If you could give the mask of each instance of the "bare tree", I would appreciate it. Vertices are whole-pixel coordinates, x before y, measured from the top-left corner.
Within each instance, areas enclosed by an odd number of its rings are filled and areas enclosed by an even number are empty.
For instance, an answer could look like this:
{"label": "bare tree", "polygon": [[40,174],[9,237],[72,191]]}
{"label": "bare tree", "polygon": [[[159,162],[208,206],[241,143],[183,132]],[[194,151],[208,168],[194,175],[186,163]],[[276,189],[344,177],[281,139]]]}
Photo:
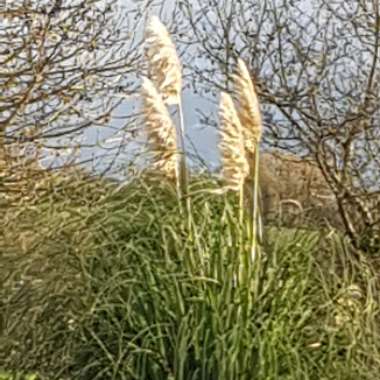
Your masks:
{"label": "bare tree", "polygon": [[[11,0],[0,8],[0,193],[19,192],[22,180],[29,182],[30,172],[38,169],[36,157],[43,159],[51,155],[60,157],[78,152],[80,147],[90,147],[87,129],[99,127],[116,128],[114,119],[126,97],[133,93],[135,84],[134,76],[140,52],[137,31],[142,18],[140,10],[129,6],[123,8],[119,0],[56,0],[52,1],[22,0]],[[117,123],[118,130],[122,129],[127,121]],[[55,166],[64,163],[62,159],[55,162]],[[92,146],[98,144],[93,137]]]}
{"label": "bare tree", "polygon": [[198,90],[204,95],[213,98],[218,90],[228,90],[230,86],[230,77],[238,56],[246,61],[250,68],[264,109],[265,119],[264,146],[280,149],[316,163],[326,182],[334,194],[346,231],[353,241],[362,246],[379,242],[380,220],[380,175],[379,74],[380,14],[378,0],[320,0],[313,2],[301,0],[182,0],[177,2],[174,9],[177,38],[188,50],[187,68]]}

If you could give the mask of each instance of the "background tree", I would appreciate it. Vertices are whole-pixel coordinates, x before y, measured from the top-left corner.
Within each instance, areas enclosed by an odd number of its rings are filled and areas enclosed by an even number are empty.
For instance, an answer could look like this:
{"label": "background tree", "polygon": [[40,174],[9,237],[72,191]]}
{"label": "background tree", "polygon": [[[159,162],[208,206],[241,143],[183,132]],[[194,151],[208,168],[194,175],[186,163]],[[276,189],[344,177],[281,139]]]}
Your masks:
{"label": "background tree", "polygon": [[106,151],[99,148],[100,143],[97,137],[98,128],[110,127],[101,134],[108,137],[125,130],[131,120],[120,114],[120,105],[133,93],[135,85],[134,74],[140,53],[137,33],[141,20],[141,10],[130,5],[124,6],[117,0],[57,0],[53,1],[13,0],[8,2],[0,10],[0,161],[1,167],[0,194],[8,194],[12,191],[19,193],[23,183],[30,183],[30,175],[38,173],[37,161],[42,159],[45,166],[57,166],[85,160],[92,160],[94,155],[101,156],[104,170],[113,159],[115,151]]}
{"label": "background tree", "polygon": [[[290,152],[316,163],[336,198],[346,231],[355,242],[367,244],[369,237],[374,244],[379,235],[380,184],[379,65],[380,19],[378,0],[344,0],[307,2],[302,0],[204,0],[182,0],[177,2],[174,9],[177,38],[188,50],[187,68],[193,81],[200,84],[195,89],[213,101],[217,90],[229,90],[232,70],[238,57],[246,61],[254,78],[261,101],[264,105],[265,123],[264,146]],[[205,118],[205,123],[212,123],[211,119]]]}

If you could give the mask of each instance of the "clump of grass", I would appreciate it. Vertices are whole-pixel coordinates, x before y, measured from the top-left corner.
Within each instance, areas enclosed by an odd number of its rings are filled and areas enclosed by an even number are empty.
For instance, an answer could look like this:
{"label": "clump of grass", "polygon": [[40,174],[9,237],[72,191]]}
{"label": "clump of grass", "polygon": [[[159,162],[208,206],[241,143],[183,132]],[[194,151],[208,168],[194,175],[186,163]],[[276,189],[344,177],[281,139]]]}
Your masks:
{"label": "clump of grass", "polygon": [[[9,222],[17,235],[17,225],[35,226],[33,239],[25,243],[23,254],[14,247],[13,256],[3,256],[2,263],[12,270],[12,277],[1,283],[2,305],[3,328],[0,339],[0,368],[40,374],[42,379],[195,379],[323,379],[376,379],[380,366],[379,325],[377,319],[379,308],[378,286],[374,271],[370,264],[354,254],[339,237],[324,238],[319,231],[269,230],[259,278],[251,278],[252,283],[235,280],[241,252],[249,254],[249,237],[242,242],[238,217],[238,197],[232,192],[223,197],[196,191],[205,187],[217,189],[220,184],[211,180],[191,183],[191,191],[197,194],[193,199],[193,216],[191,226],[181,215],[175,193],[169,184],[162,181],[146,182],[137,179],[123,188],[109,187],[102,197],[87,203],[85,193],[82,202],[70,201],[64,196],[49,204],[48,199],[19,215],[13,215]],[[26,284],[9,292],[25,269],[35,267],[39,271],[29,271]],[[42,270],[44,256],[46,268]]]}
{"label": "clump of grass", "polygon": [[[127,203],[122,198],[111,207],[129,218],[119,219],[117,224],[110,221],[104,225],[100,241],[108,237],[113,243],[106,249],[100,250],[86,262],[87,277],[97,293],[91,312],[84,317],[83,326],[79,327],[80,341],[74,373],[77,378],[96,379],[120,378],[183,379],[270,379],[371,378],[379,368],[376,356],[379,349],[377,338],[379,331],[374,322],[379,299],[375,294],[376,285],[371,282],[371,270],[368,264],[360,263],[368,272],[363,274],[347,247],[336,245],[335,241],[324,240],[318,231],[270,231],[258,287],[253,292],[248,283],[235,281],[236,269],[239,265],[239,252],[249,241],[241,243],[238,233],[239,225],[235,212],[237,205],[233,194],[226,198],[202,194],[194,200],[193,225],[190,235],[188,225],[179,214],[175,202],[166,203],[171,197],[165,188],[148,185],[145,197],[131,186]],[[355,283],[361,288],[360,313],[348,311],[349,316],[344,324],[336,324],[336,315],[342,310],[342,304],[338,302],[343,292]],[[117,243],[122,235],[125,245]]]}

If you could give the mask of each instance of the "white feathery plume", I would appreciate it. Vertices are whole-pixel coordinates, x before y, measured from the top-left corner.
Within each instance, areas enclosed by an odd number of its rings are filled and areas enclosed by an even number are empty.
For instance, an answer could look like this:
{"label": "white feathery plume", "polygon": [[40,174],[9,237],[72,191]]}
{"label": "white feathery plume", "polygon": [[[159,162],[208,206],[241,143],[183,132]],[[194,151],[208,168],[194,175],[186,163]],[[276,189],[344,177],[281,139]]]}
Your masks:
{"label": "white feathery plume", "polygon": [[246,150],[249,155],[253,155],[262,135],[262,121],[259,102],[249,71],[243,60],[239,59],[236,70],[233,76],[234,96],[237,108],[238,115],[241,123],[242,124]]}
{"label": "white feathery plume", "polygon": [[246,155],[243,137],[242,125],[240,121],[232,99],[230,95],[224,92],[221,94],[219,111],[220,125],[220,144],[223,166],[223,175],[229,189],[239,191],[245,179],[249,173],[249,166]]}
{"label": "white feathery plume", "polygon": [[[252,235],[251,248],[251,264],[255,262],[260,254],[258,242],[262,239],[262,226],[259,208],[259,144],[262,133],[262,120],[259,102],[249,71],[243,60],[239,59],[236,70],[233,76],[234,95],[239,119],[241,123],[244,137],[245,152],[249,163],[249,175],[252,182],[248,181],[245,185],[245,191],[248,195],[251,212]],[[252,189],[252,193],[248,192],[247,189]]]}
{"label": "white feathery plume", "polygon": [[182,84],[181,64],[177,54],[176,49],[166,28],[156,16],[152,16],[147,26],[145,35],[146,55],[149,66],[149,76],[162,96],[165,104],[179,104],[180,100]]}
{"label": "white feathery plume", "polygon": [[176,153],[177,151],[176,130],[167,108],[161,96],[158,92],[152,81],[147,78],[143,78],[142,86],[143,114],[148,138],[148,142],[155,155],[155,159],[153,165],[154,169],[158,170],[168,177],[173,178],[178,178]]}

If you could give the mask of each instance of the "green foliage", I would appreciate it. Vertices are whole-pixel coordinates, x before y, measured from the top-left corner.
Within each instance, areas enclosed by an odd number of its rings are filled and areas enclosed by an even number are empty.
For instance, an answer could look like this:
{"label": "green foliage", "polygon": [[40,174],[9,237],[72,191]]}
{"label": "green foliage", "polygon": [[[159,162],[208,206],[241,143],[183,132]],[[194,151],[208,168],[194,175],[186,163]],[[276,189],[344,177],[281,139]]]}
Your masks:
{"label": "green foliage", "polygon": [[41,379],[171,379],[178,380],[205,379],[289,379],[376,379],[380,370],[379,309],[378,286],[373,266],[349,247],[339,235],[315,231],[268,228],[255,266],[248,272],[241,267],[250,253],[250,241],[239,226],[238,200],[232,195],[215,195],[217,184],[207,179],[190,184],[192,213],[187,215],[178,202],[175,189],[169,183],[137,180],[121,188],[109,185],[100,198],[92,195],[99,190],[93,184],[71,202],[66,196],[43,199],[15,214],[11,209],[6,212],[7,226],[4,241],[7,248],[2,256],[0,303],[2,319],[0,342],[0,367],[40,374]]}
{"label": "green foliage", "polygon": [[0,370],[0,380],[38,380],[38,376],[35,374],[30,374],[24,375],[19,373],[13,374],[8,373],[10,372],[4,372]]}

